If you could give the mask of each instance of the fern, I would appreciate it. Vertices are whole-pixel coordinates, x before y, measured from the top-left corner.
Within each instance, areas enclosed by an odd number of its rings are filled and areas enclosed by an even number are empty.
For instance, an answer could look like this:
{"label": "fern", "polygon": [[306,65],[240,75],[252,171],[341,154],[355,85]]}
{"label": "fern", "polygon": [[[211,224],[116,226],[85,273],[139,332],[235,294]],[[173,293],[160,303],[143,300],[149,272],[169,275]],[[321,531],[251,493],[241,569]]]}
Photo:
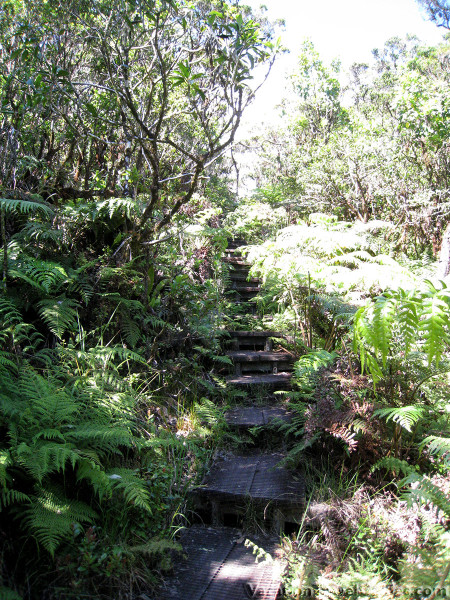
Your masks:
{"label": "fern", "polygon": [[55,388],[54,383],[47,380],[30,368],[26,368],[21,374],[18,383],[18,387],[22,396],[26,401],[30,409],[30,415],[25,417],[35,422],[38,420],[39,424],[39,432],[41,432],[44,424],[48,428],[56,427],[62,423],[70,422],[79,411],[79,406],[75,401],[73,397],[67,394],[65,390]]}
{"label": "fern", "polygon": [[443,299],[442,294],[432,287],[432,294],[424,296],[422,304],[422,318],[419,327],[424,339],[424,349],[428,357],[429,366],[433,361],[438,365],[444,351],[448,347],[449,341],[449,337],[448,332],[450,323],[449,320],[449,304]]}
{"label": "fern", "polygon": [[382,370],[386,365],[388,358],[397,355],[400,346],[403,352],[403,359],[407,360],[412,353],[422,350],[426,353],[429,365],[438,366],[449,345],[450,313],[450,301],[448,288],[437,289],[428,281],[426,289],[418,294],[414,291],[406,292],[401,289],[381,295],[373,302],[357,310],[354,321],[354,349],[359,352],[363,369],[370,371],[375,385],[383,376]]}
{"label": "fern", "polygon": [[113,489],[118,490],[122,493],[127,503],[147,512],[152,514],[151,504],[149,491],[144,481],[131,470],[122,468],[109,470],[108,476],[112,482]]}
{"label": "fern", "polygon": [[39,198],[40,201],[32,201],[12,199],[0,198],[0,208],[4,208],[7,213],[14,214],[22,213],[25,214],[39,214],[48,218],[52,217],[54,213],[53,209]]}
{"label": "fern", "polygon": [[12,464],[10,453],[8,450],[0,450],[0,484],[3,489],[6,489],[7,481],[7,468]]}
{"label": "fern", "polygon": [[317,374],[320,369],[328,366],[336,359],[337,355],[335,352],[330,353],[325,350],[316,350],[318,351],[313,351],[301,357],[294,365],[294,380],[303,396],[307,396],[311,395],[314,389]]}
{"label": "fern", "polygon": [[372,336],[375,351],[380,355],[383,366],[386,366],[386,361],[390,351],[390,344],[392,336],[392,327],[396,314],[396,304],[393,296],[387,294],[378,297],[375,301],[373,308],[371,323],[373,331]]}
{"label": "fern", "polygon": [[24,511],[23,523],[27,525],[38,541],[52,556],[63,539],[71,535],[74,523],[92,522],[97,518],[97,514],[91,507],[84,503],[73,499],[68,499],[58,487],[47,487],[46,489],[38,488],[36,494],[31,500],[28,507]]}
{"label": "fern", "polygon": [[61,443],[40,440],[35,442],[29,446],[24,443],[19,445],[16,452],[18,463],[23,466],[31,476],[41,484],[45,477],[54,472],[59,472],[64,473],[66,465],[69,462],[74,470],[80,459],[80,451],[72,445],[65,442],[61,433],[60,438]]}
{"label": "fern", "polygon": [[20,312],[14,302],[8,298],[0,298],[0,323],[3,328],[8,328],[12,327],[16,325],[22,321],[22,316]]}
{"label": "fern", "polygon": [[416,471],[406,460],[401,460],[397,458],[393,457],[385,457],[374,464],[371,469],[372,472],[382,469],[386,469],[391,472],[398,474],[403,474],[405,477]]}
{"label": "fern", "polygon": [[374,413],[375,416],[379,416],[385,418],[388,423],[391,420],[410,432],[412,431],[412,427],[418,423],[422,419],[425,410],[423,406],[415,405],[410,406],[392,407],[377,409]]}
{"label": "fern", "polygon": [[415,295],[414,291],[406,292],[399,288],[398,293],[399,302],[397,304],[397,314],[396,319],[402,346],[406,355],[410,352],[413,345],[416,341],[419,328],[419,321],[418,308],[420,308],[420,301]]}
{"label": "fern", "polygon": [[129,314],[124,314],[121,318],[121,332],[127,344],[133,348],[135,348],[138,343],[142,338],[142,334],[141,330],[139,326],[133,318]]}
{"label": "fern", "polygon": [[57,250],[61,251],[63,244],[63,233],[61,230],[53,229],[51,224],[46,222],[42,223],[34,221],[29,221],[21,230],[21,231],[14,235],[13,239],[23,243],[29,244],[31,240],[35,246],[48,249],[50,245]]}
{"label": "fern", "polygon": [[62,339],[65,332],[69,330],[71,332],[75,331],[77,327],[78,303],[74,300],[61,296],[58,298],[41,300],[38,304],[39,314],[47,325],[49,329],[58,339]]}
{"label": "fern", "polygon": [[63,285],[68,283],[70,280],[68,275],[64,268],[58,263],[39,260],[24,254],[12,264],[9,270],[11,276],[22,280],[38,290],[43,294],[55,293],[59,293]]}
{"label": "fern", "polygon": [[[110,219],[117,214],[126,216],[129,220],[134,216],[139,208],[139,206],[133,198],[110,198],[97,203],[96,202],[95,211],[99,216],[108,216]],[[97,215],[94,212],[94,221]]]}
{"label": "fern", "polygon": [[406,486],[410,486],[407,492],[408,498],[413,502],[424,503],[431,502],[445,514],[447,518],[450,518],[450,497],[442,491],[439,487],[432,482],[428,476],[412,471],[411,471],[402,482],[402,485]]}
{"label": "fern", "polygon": [[22,596],[20,595],[15,591],[9,588],[0,585],[0,600],[23,600]]}
{"label": "fern", "polygon": [[0,373],[3,377],[7,376],[7,371],[13,373],[17,372],[18,366],[13,354],[9,352],[6,352],[0,349]]}
{"label": "fern", "polygon": [[419,447],[422,451],[426,446],[428,451],[432,455],[437,457],[441,460],[443,460],[446,466],[450,467],[450,438],[441,436],[429,435],[422,441]]}

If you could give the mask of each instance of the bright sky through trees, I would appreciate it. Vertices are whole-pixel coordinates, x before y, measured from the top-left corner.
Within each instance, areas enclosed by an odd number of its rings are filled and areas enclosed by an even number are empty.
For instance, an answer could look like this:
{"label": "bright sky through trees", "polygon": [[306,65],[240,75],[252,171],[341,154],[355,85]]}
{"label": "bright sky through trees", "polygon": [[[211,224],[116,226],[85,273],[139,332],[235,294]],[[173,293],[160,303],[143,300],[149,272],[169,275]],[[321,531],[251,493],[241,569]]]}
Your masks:
{"label": "bright sky through trees", "polygon": [[416,35],[425,42],[436,43],[441,39],[444,30],[425,20],[415,0],[322,0],[315,2],[308,0],[267,0],[263,3],[259,0],[245,0],[251,6],[256,9],[262,4],[266,5],[269,19],[286,19],[286,29],[282,36],[283,43],[290,50],[290,54],[280,58],[274,68],[269,80],[260,93],[246,119],[248,124],[270,119],[275,105],[281,100],[284,89],[284,76],[293,69],[299,49],[305,38],[310,38],[323,58],[328,62],[335,58],[340,58],[345,69],[354,62],[370,62],[372,49],[383,46],[386,40],[395,36],[404,37],[407,33]]}

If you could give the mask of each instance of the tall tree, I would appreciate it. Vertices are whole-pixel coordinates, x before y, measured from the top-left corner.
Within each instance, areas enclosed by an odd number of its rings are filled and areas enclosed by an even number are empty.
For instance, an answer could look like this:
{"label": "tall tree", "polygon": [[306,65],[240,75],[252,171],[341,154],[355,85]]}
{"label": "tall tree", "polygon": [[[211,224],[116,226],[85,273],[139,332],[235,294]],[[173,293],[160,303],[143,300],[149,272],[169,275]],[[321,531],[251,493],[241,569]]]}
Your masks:
{"label": "tall tree", "polygon": [[248,85],[254,65],[273,58],[274,46],[270,40],[270,34],[235,4],[219,0],[213,2],[178,0],[94,0],[88,3],[82,0],[29,2],[25,0],[23,8],[11,0],[0,13],[6,42],[0,49],[2,81],[0,89],[4,131],[9,131],[1,143],[4,157],[9,154],[5,145],[13,143],[16,160],[13,179],[11,168],[1,174],[5,194],[19,190],[41,193],[46,198],[140,197],[142,201],[141,229],[149,223],[155,232],[163,228],[192,196],[205,169],[232,144],[243,113],[255,94]]}
{"label": "tall tree", "polygon": [[448,0],[416,0],[425,10],[428,16],[432,21],[436,23],[438,27],[443,27],[450,30],[450,5]]}

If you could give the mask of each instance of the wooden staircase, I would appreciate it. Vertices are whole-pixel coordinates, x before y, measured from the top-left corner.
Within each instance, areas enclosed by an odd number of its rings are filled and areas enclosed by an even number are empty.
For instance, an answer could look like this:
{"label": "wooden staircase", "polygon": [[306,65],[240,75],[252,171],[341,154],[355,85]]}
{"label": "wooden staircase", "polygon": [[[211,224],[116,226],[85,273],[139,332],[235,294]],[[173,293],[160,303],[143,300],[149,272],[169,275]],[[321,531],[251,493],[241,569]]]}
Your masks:
{"label": "wooden staircase", "polygon": [[[270,535],[256,541],[267,551],[271,551],[276,560],[277,540],[274,536],[294,527],[300,522],[305,502],[305,484],[301,473],[291,471],[281,464],[284,457],[283,452],[269,452],[254,450],[217,458],[202,482],[193,492],[198,512],[205,515],[211,526],[194,526],[184,532],[181,541],[188,559],[177,564],[174,575],[161,595],[171,600],[244,600],[248,598],[274,600],[281,598],[281,565],[277,560],[269,567],[270,563],[255,563],[251,550],[241,543],[245,538],[236,527],[242,527],[249,512],[262,522]],[[232,329],[228,333],[226,354],[232,361],[233,371],[226,379],[227,386],[244,387],[252,404],[237,406],[227,412],[225,418],[229,426],[238,432],[255,427],[265,428],[291,419],[291,413],[280,403],[258,403],[254,398],[264,389],[268,398],[273,399],[273,391],[290,389],[294,358],[290,353],[276,348],[273,340],[284,338],[280,332],[264,330],[241,331]],[[256,306],[254,300],[260,289],[259,280],[248,278],[249,267],[237,248],[245,242],[237,240],[229,244],[224,261],[229,265],[229,280],[226,293],[245,312],[253,314]],[[248,535],[251,540],[256,536]]]}

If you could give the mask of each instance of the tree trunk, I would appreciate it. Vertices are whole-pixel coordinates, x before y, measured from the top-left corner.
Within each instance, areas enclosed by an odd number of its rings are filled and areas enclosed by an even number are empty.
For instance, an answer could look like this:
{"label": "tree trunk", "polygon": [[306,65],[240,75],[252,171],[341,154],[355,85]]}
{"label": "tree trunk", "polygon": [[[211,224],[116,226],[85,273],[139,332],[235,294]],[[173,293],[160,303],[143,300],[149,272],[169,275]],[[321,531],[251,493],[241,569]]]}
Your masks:
{"label": "tree trunk", "polygon": [[446,228],[443,234],[438,264],[437,275],[441,279],[445,278],[449,275],[450,269],[450,222]]}

